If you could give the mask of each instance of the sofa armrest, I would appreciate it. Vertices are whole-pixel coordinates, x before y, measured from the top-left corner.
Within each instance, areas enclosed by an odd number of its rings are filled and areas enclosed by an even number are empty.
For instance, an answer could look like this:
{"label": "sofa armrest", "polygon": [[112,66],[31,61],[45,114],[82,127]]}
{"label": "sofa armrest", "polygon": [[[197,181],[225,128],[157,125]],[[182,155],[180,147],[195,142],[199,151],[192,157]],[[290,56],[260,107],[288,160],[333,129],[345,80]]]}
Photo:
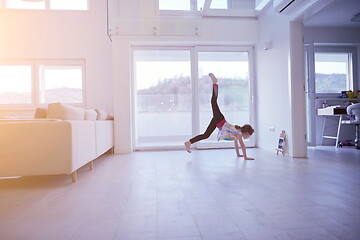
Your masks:
{"label": "sofa armrest", "polygon": [[88,163],[96,158],[96,150],[95,127],[95,121],[68,120],[63,121],[71,124],[71,143],[72,153],[71,157],[72,157],[71,169],[71,173],[81,167]]}
{"label": "sofa armrest", "polygon": [[95,130],[96,136],[96,157],[100,156],[101,155],[110,149],[114,146],[114,138],[113,134],[114,128],[114,121],[112,120],[107,120],[101,121],[97,120],[96,122],[95,120],[95,124],[96,132]]}

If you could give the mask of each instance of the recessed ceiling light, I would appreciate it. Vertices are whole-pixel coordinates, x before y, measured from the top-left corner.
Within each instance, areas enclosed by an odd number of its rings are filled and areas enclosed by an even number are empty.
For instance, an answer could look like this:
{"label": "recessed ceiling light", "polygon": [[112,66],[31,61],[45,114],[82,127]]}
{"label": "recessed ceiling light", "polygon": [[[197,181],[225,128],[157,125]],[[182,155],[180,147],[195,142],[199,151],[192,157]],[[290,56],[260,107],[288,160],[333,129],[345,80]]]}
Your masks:
{"label": "recessed ceiling light", "polygon": [[357,14],[353,16],[355,17],[351,18],[352,23],[353,22],[360,22],[360,13],[357,13]]}

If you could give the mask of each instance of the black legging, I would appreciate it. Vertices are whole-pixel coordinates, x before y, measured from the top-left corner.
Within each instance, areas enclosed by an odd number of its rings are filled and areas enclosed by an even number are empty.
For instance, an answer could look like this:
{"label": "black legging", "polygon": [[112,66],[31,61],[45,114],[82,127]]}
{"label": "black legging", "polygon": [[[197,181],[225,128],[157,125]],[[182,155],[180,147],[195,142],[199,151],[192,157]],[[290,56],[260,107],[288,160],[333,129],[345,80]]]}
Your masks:
{"label": "black legging", "polygon": [[211,104],[213,113],[213,117],[210,122],[206,130],[203,134],[198,135],[191,139],[190,140],[190,141],[192,144],[201,140],[209,138],[209,137],[211,134],[216,128],[217,124],[224,120],[225,119],[219,108],[217,103],[218,91],[218,86],[217,84],[213,84],[213,88],[211,100]]}

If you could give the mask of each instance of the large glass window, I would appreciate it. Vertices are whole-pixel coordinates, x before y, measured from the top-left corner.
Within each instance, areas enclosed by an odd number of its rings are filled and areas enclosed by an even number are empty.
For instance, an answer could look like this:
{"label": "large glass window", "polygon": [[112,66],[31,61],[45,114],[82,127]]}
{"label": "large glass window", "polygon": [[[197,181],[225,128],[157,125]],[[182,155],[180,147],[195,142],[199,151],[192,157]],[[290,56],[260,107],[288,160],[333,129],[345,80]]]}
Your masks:
{"label": "large glass window", "polygon": [[[250,61],[249,50],[240,51],[232,51],[233,47],[226,51],[206,51],[213,48],[199,46],[186,49],[173,48],[167,49],[134,49],[133,54],[133,69],[135,97],[134,125],[135,149],[142,149],[146,148],[183,146],[184,141],[205,131],[212,117],[212,111],[210,102],[212,91],[212,82],[208,75],[211,71],[219,80],[219,88],[218,105],[228,121],[233,124],[242,125],[249,123],[253,124],[250,102],[251,91],[250,86]],[[209,139],[195,144],[200,148],[228,146],[234,142],[216,141],[217,129]],[[245,142],[249,146],[255,146],[253,137]]]}
{"label": "large glass window", "polygon": [[58,60],[49,61],[35,60],[30,60],[25,64],[20,61],[6,61],[4,60],[0,62],[0,108],[27,107],[31,107],[45,105],[52,102],[62,102],[77,105],[84,105],[85,94],[84,84],[85,80],[84,77],[85,65],[83,61],[79,60],[68,61]]}
{"label": "large glass window", "polygon": [[191,7],[191,1],[189,0],[159,0],[159,9],[162,10],[185,10],[190,11]]}
{"label": "large glass window", "polygon": [[82,93],[83,85],[82,66],[58,66],[40,65],[39,67],[40,79],[40,104],[46,104],[54,102],[73,103],[83,103],[83,91]]}
{"label": "large glass window", "polygon": [[[250,80],[249,65],[249,59],[248,52],[199,52],[198,56],[199,82],[199,90],[200,132],[204,132],[212,116],[212,112],[210,103],[211,93],[211,84],[208,84],[209,80],[208,73],[213,72],[219,80],[219,87],[218,104],[227,121],[240,126],[250,122],[250,116],[249,107],[250,101],[249,92],[250,94],[249,85]],[[216,140],[216,133],[211,136],[210,141]]]}
{"label": "large glass window", "polygon": [[352,79],[351,74],[349,71],[351,68],[351,64],[350,60],[351,58],[351,53],[335,53],[319,52],[315,52],[315,87],[316,93],[339,93],[342,91],[346,91],[351,89],[351,84]]}
{"label": "large glass window", "polygon": [[191,124],[191,111],[192,107],[191,102],[191,85],[190,76],[191,72],[190,57],[190,50],[138,50],[134,52],[134,70],[136,86],[136,134],[137,146],[164,146],[171,144],[175,141],[181,141],[191,136],[192,131]]}
{"label": "large glass window", "polygon": [[31,104],[32,100],[32,65],[0,65],[0,104]]}

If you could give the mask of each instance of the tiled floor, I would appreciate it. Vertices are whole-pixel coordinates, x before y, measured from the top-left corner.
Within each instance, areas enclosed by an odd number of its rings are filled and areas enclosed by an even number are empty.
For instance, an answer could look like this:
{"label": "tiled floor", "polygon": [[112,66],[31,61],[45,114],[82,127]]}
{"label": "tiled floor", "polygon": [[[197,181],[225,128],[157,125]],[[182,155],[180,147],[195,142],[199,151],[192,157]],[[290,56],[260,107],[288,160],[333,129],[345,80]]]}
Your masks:
{"label": "tiled floor", "polygon": [[304,239],[319,240],[360,240],[360,151],[353,148],[334,149],[333,147],[318,147],[309,150],[309,159],[294,159],[258,149],[248,149],[249,155],[255,157],[256,161],[246,161],[236,158],[234,150],[199,150],[189,154],[184,151],[140,152],[124,155],[106,155],[95,161],[94,170],[90,172],[87,167],[83,168],[78,175],[78,182],[72,185],[70,177],[62,176],[47,176],[0,180],[0,240],[25,239],[43,240],[60,239],[76,239],[171,240],[300,240]]}

